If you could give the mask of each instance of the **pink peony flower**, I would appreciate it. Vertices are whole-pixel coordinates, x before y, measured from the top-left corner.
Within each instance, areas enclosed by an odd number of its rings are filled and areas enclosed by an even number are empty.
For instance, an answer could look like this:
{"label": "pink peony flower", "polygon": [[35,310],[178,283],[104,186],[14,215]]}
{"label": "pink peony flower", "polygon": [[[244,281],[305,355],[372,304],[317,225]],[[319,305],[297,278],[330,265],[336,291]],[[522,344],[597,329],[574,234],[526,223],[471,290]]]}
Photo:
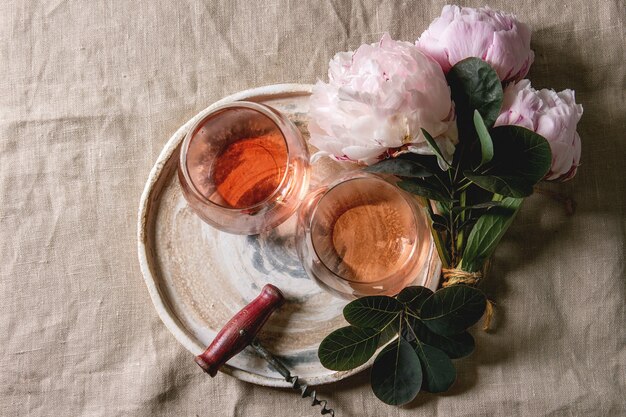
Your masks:
{"label": "pink peony flower", "polygon": [[432,22],[429,27],[420,37],[416,43],[421,49],[437,60],[446,74],[457,62],[469,57],[478,57],[489,63],[495,70],[502,81],[520,80],[526,75],[534,59],[534,53],[530,48],[531,31],[527,25],[518,21],[515,16],[491,9],[487,7],[476,9],[464,7],[445,5],[443,9],[441,15]]}
{"label": "pink peony flower", "polygon": [[396,151],[432,154],[420,129],[423,128],[433,136],[447,158],[451,158],[457,139],[455,116],[449,88],[439,65],[421,52],[411,43],[392,40],[386,33],[379,43],[362,45],[354,52],[341,52],[336,54],[329,64],[329,83],[317,82],[311,96],[309,129],[311,136],[310,143],[320,150],[314,157],[327,154],[337,160],[350,160],[370,165]]}
{"label": "pink peony flower", "polygon": [[507,125],[518,125],[534,131],[546,138],[550,145],[552,153],[552,162],[551,169],[544,179],[563,181],[570,179],[574,176],[579,165],[581,152],[581,142],[580,137],[576,130],[577,124],[583,113],[582,105],[576,104],[574,91],[569,89],[557,93],[553,90],[544,89],[537,91],[531,87],[529,80],[523,80],[516,83],[512,83],[505,88],[502,112],[496,121],[494,126]]}

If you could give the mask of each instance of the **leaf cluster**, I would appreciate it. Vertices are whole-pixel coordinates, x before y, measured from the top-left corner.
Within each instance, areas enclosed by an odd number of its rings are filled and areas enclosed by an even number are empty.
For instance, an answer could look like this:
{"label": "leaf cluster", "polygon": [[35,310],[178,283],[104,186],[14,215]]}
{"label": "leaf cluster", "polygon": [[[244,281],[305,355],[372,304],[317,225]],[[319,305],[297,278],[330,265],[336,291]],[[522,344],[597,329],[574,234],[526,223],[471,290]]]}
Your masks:
{"label": "leaf cluster", "polygon": [[318,355],[322,365],[329,369],[343,371],[355,368],[367,362],[378,351],[371,370],[371,384],[374,394],[385,403],[395,405],[407,404],[422,390],[435,393],[446,391],[456,380],[456,371],[451,360],[469,355],[474,350],[474,339],[466,330],[482,317],[486,306],[486,296],[476,288],[464,285],[453,285],[434,292],[425,287],[417,286],[407,287],[395,297],[381,296],[369,296],[358,299],[348,304],[342,312],[350,326],[337,329],[326,337],[319,346]]}
{"label": "leaf cluster", "polygon": [[532,194],[535,185],[545,177],[551,165],[551,153],[549,144],[541,135],[519,126],[493,126],[502,108],[503,92],[499,78],[491,66],[479,58],[468,58],[454,65],[447,77],[455,107],[459,139],[452,163],[447,164],[447,169],[441,170],[435,160],[446,160],[429,132],[421,130],[435,156],[406,154],[394,159],[385,160],[366,169],[371,172],[387,173],[400,177],[399,187],[424,199],[434,239],[444,266],[460,268],[470,272],[478,271],[493,252],[498,242],[511,223],[521,204],[523,198]]}
{"label": "leaf cluster", "polygon": [[[455,108],[459,139],[452,161],[448,161],[429,132],[421,129],[433,155],[404,154],[368,167],[367,171],[394,175],[400,178],[399,187],[421,198],[438,252],[445,268],[455,268],[469,272],[480,271],[511,224],[525,197],[532,194],[534,187],[547,173],[551,164],[551,151],[546,139],[530,130],[517,126],[495,126],[503,101],[502,85],[496,73],[489,64],[478,58],[468,58],[456,64],[447,75]],[[419,391],[440,392],[447,390],[457,377],[451,360],[469,355],[474,350],[474,339],[466,330],[484,314],[487,299],[478,288],[465,285],[452,285],[434,292],[424,287],[406,287],[397,297],[375,296],[362,298],[347,304],[343,314],[350,325],[334,331],[323,340],[317,352],[321,362],[327,368],[339,371],[357,368],[376,355],[371,372],[371,384],[375,395],[385,403],[399,405],[411,401]]]}

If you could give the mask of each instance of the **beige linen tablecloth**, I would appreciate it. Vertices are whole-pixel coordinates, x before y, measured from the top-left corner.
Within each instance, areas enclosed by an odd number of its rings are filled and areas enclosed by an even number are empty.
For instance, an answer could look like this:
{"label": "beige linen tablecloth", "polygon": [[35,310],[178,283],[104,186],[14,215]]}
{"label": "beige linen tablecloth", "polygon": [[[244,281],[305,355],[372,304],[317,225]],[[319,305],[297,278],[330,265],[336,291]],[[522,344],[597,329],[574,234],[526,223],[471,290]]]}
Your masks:
{"label": "beige linen tablecloth", "polygon": [[[163,145],[174,131],[196,113],[226,94],[257,86],[288,82],[311,83],[326,77],[327,63],[334,53],[378,40],[383,32],[412,42],[441,10],[443,1],[199,1],[7,0],[0,3],[0,416],[313,416],[318,412],[292,392],[255,386],[224,375],[209,379],[159,320],[143,282],[136,256],[136,211],[145,180]],[[409,406],[398,408],[384,405],[371,394],[366,373],[318,390],[342,416],[626,416],[625,218],[626,96],[626,7],[623,0],[576,0],[564,3],[548,0],[531,2],[491,1],[489,6],[514,12],[532,27],[536,59],[529,75],[535,87],[573,88],[586,111],[578,128],[583,141],[582,165],[575,180],[554,188],[576,198],[577,214],[567,217],[561,205],[544,196],[530,197],[495,258],[493,275],[483,287],[498,302],[497,331],[488,335],[476,329],[477,350],[471,357],[457,362],[459,377],[454,389],[443,395],[422,394]]]}

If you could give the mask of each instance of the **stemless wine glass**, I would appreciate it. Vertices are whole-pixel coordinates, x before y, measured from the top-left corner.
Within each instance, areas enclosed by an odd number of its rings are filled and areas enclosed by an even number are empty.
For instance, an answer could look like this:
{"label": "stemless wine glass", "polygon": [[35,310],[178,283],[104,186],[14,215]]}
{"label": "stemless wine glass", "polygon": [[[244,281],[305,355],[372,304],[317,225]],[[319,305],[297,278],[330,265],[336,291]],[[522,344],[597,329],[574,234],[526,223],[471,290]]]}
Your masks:
{"label": "stemless wine glass", "polygon": [[184,196],[195,213],[212,226],[227,232],[239,234],[256,234],[273,228],[284,221],[295,212],[306,194],[310,177],[309,156],[306,144],[297,128],[281,113],[269,106],[258,103],[241,101],[219,106],[193,125],[187,134],[181,146],[178,175]]}
{"label": "stemless wine glass", "polygon": [[297,242],[298,254],[307,274],[323,288],[338,296],[349,299],[367,295],[395,295],[403,288],[421,277],[427,279],[432,240],[425,217],[417,202],[414,198],[380,176],[362,171],[353,171],[338,178],[328,186],[319,188],[311,193],[300,207],[297,226]]}

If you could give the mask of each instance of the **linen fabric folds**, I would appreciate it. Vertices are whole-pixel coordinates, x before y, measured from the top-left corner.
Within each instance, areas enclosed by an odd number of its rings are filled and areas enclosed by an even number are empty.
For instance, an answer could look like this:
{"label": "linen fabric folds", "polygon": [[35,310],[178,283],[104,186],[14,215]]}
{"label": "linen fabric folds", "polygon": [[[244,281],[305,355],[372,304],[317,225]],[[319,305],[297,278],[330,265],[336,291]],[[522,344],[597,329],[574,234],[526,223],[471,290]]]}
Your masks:
{"label": "linen fabric folds", "polygon": [[[313,416],[320,412],[293,392],[250,385],[223,374],[208,379],[159,320],[143,282],[136,256],[136,216],[140,195],[151,167],[168,138],[188,119],[221,97],[248,88],[284,82],[314,83],[326,77],[328,62],[335,53],[378,41],[386,31],[395,39],[413,42],[441,12],[444,1],[220,1],[6,0],[0,6],[0,416]],[[367,372],[317,390],[341,416],[626,416],[626,284],[625,280],[626,178],[622,173],[626,154],[626,7],[623,0],[519,1],[497,0],[488,6],[515,14],[532,29],[531,46],[536,55],[528,76],[536,88],[573,89],[585,110],[578,127],[583,149],[577,176],[569,182],[544,186],[574,198],[577,212],[569,217],[560,203],[541,193],[528,199],[495,255],[491,274],[482,287],[497,303],[495,330],[489,333],[473,328],[477,349],[470,357],[455,362],[459,376],[452,390],[442,395],[420,394],[412,404],[399,408],[384,405],[371,393]],[[485,2],[463,0],[460,5],[478,7]]]}

